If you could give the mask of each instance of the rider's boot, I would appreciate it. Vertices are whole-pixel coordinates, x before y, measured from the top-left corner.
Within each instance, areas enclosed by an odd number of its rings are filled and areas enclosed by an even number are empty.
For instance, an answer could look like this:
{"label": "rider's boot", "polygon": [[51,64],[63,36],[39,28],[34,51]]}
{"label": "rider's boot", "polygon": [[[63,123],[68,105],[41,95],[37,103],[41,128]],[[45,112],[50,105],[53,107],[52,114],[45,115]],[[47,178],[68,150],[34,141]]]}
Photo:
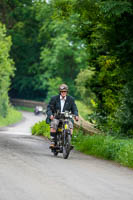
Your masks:
{"label": "rider's boot", "polygon": [[51,138],[51,143],[49,148],[52,148],[50,149],[55,148],[56,144],[55,145],[56,139],[56,133],[55,132],[51,132],[50,134]]}

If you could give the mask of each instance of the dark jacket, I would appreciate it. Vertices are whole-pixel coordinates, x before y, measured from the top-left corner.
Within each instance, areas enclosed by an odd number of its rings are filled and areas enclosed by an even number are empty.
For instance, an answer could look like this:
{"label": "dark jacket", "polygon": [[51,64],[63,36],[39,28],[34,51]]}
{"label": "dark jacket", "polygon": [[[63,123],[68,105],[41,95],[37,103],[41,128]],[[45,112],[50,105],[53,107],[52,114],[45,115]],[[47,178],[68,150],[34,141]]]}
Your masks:
{"label": "dark jacket", "polygon": [[[46,110],[47,115],[47,119],[48,118],[52,115],[58,111],[62,111],[61,110],[60,95],[56,95],[58,96],[53,96],[50,101],[47,107],[47,112]],[[71,110],[72,114],[73,114],[77,116],[78,116],[78,110],[73,97],[69,96],[66,96],[66,100],[64,105],[63,112],[65,111],[69,111],[70,112]]]}

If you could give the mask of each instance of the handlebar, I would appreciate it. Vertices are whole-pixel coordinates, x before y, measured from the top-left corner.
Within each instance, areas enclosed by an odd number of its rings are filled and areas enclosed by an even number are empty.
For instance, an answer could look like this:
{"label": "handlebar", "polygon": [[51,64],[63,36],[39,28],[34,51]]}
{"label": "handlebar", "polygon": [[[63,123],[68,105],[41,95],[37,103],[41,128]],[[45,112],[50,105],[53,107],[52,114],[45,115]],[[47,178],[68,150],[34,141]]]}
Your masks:
{"label": "handlebar", "polygon": [[76,116],[74,115],[70,112],[66,111],[64,112],[57,112],[54,116],[57,118],[72,118]]}

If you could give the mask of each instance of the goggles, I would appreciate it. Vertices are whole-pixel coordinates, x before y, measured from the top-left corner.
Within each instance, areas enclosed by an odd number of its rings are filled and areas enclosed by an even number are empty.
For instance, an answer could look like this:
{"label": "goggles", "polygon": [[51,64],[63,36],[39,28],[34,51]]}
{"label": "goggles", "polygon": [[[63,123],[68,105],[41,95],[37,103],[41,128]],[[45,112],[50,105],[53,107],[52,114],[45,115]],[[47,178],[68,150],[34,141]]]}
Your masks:
{"label": "goggles", "polygon": [[64,91],[60,91],[61,93],[66,92],[68,92],[66,90]]}
{"label": "goggles", "polygon": [[66,87],[62,87],[64,86],[60,87],[60,90],[64,90],[62,89],[66,90]]}

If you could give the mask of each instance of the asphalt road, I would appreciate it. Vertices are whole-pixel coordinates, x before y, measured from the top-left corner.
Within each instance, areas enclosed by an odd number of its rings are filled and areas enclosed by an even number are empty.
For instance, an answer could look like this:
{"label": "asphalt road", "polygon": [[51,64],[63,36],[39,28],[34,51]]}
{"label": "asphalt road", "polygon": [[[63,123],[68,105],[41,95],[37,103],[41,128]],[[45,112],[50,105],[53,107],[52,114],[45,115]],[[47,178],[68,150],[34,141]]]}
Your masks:
{"label": "asphalt road", "polygon": [[67,160],[63,159],[61,153],[58,157],[54,157],[49,150],[49,141],[41,137],[31,136],[30,127],[37,121],[41,120],[43,116],[36,116],[32,113],[23,112],[24,118],[22,122],[16,125],[0,129],[0,200],[54,200],[52,199],[61,200],[133,200],[133,170],[121,166],[112,162],[107,161],[94,158],[94,157],[87,156],[73,150]]}

